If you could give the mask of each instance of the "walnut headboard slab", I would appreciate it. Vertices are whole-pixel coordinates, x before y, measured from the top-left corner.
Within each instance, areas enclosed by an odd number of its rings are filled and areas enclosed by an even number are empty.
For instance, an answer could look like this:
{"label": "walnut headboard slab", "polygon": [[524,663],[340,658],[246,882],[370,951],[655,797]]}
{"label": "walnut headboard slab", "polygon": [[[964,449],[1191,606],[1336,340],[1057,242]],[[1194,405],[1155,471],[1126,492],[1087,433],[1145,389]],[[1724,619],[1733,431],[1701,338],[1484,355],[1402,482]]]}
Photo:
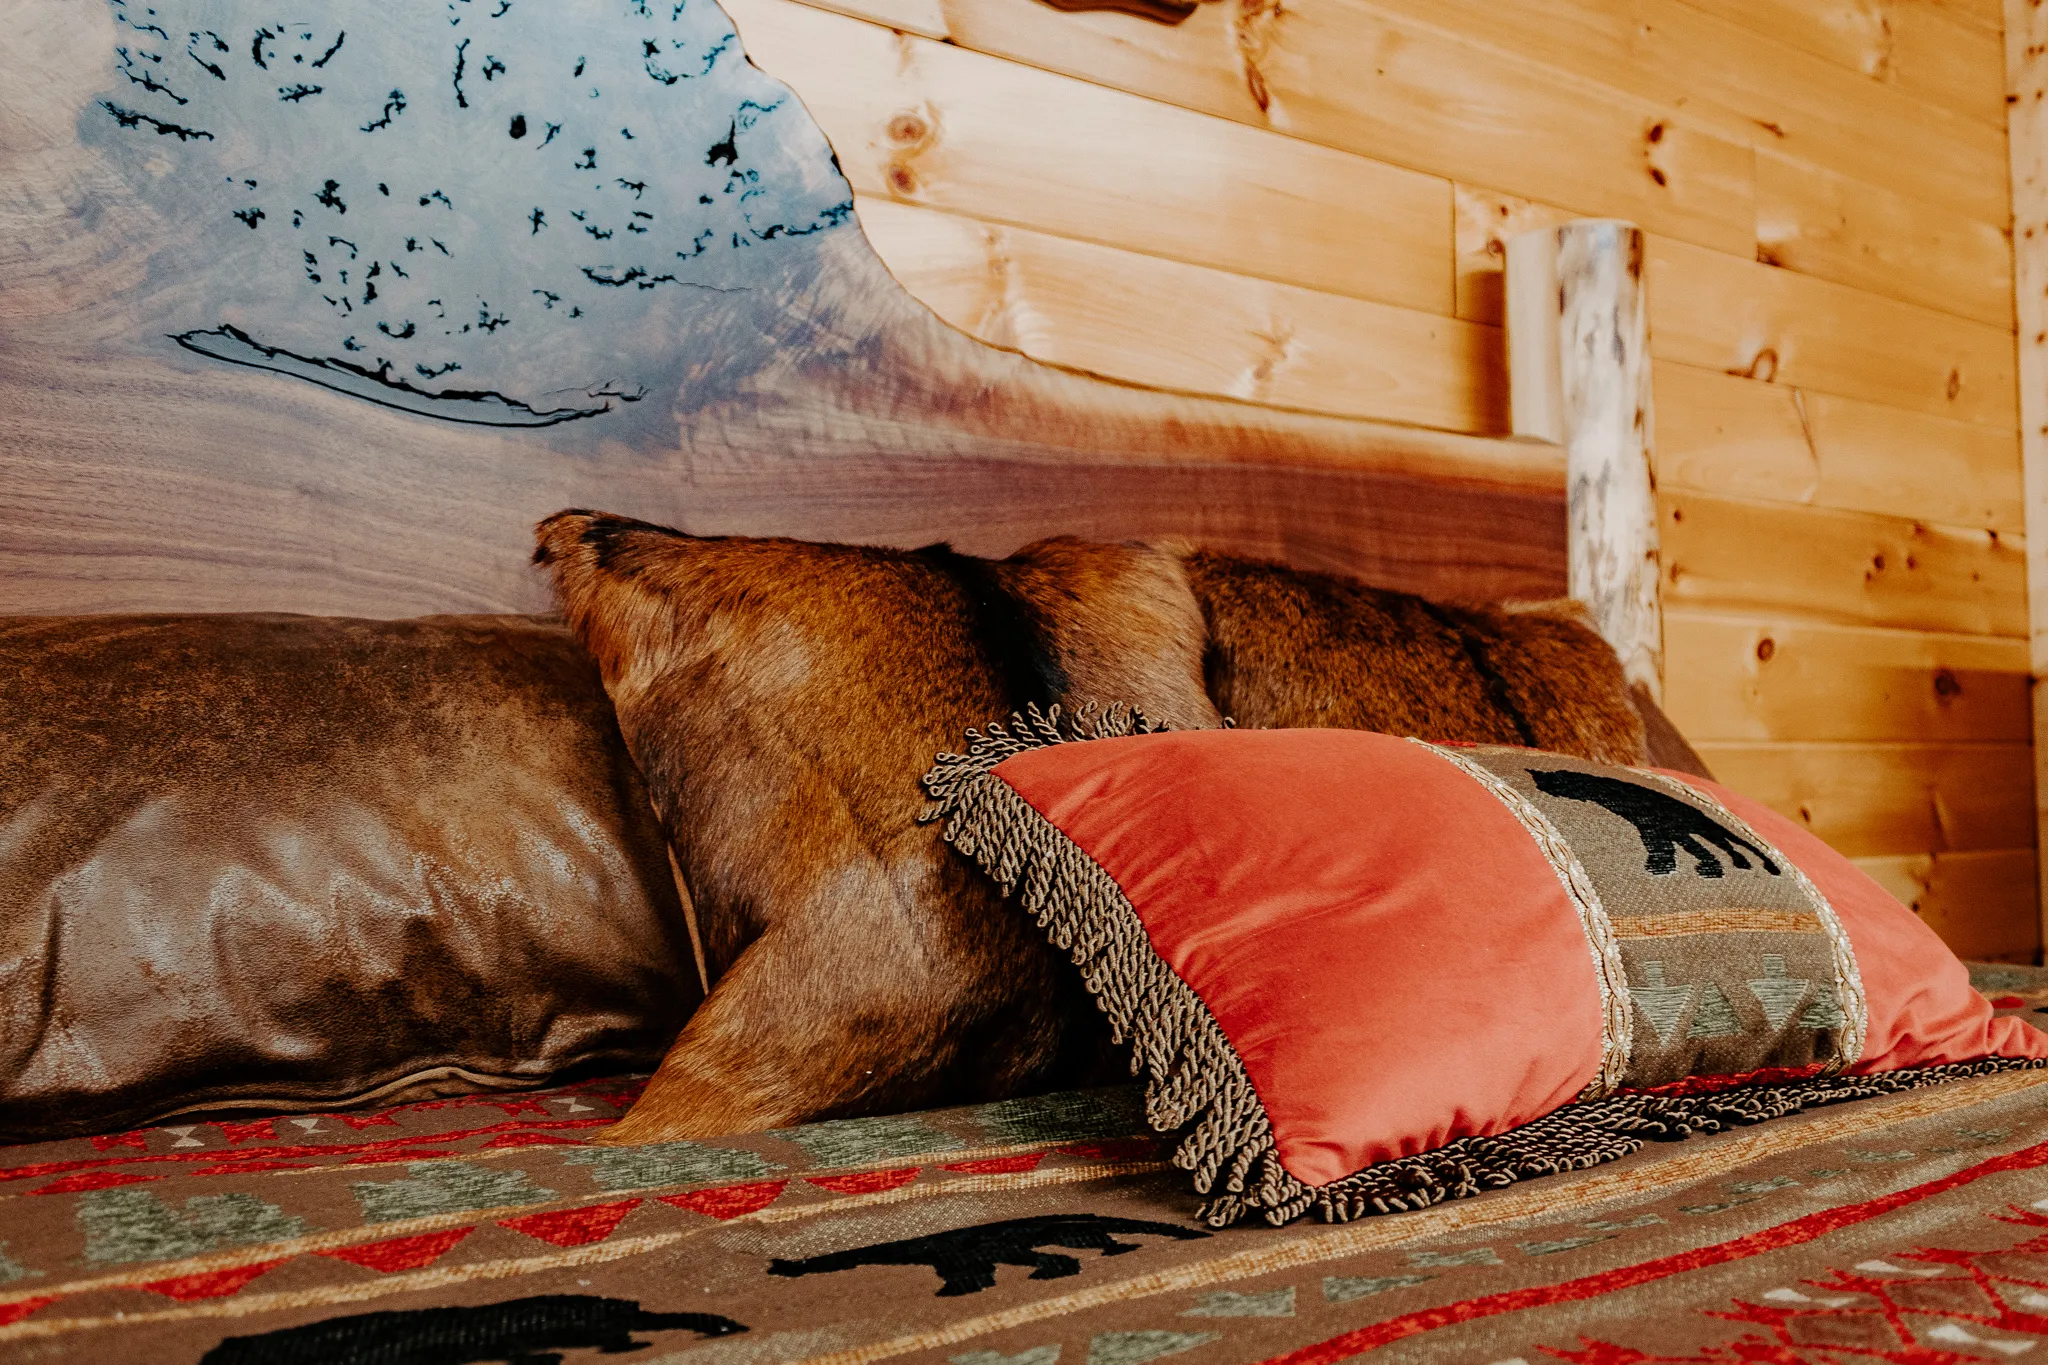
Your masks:
{"label": "walnut headboard slab", "polygon": [[[525,562],[528,527],[559,507],[591,504],[682,528],[1003,551],[1050,532],[1105,538],[1180,536],[1447,597],[1554,596],[1565,588],[1564,479],[1556,449],[1144,390],[1043,366],[954,332],[902,290],[866,244],[829,146],[790,91],[742,59],[716,7],[523,6],[466,14],[338,0],[288,37],[293,54],[320,63],[318,91],[288,101],[250,33],[274,16],[252,0],[157,0],[159,37],[100,5],[24,0],[0,54],[0,347],[0,613],[275,610],[365,615],[538,610],[546,596]],[[716,53],[700,79],[664,81],[643,55],[657,37]],[[458,44],[484,40],[502,70],[450,84]],[[123,78],[116,53],[161,49],[176,80]],[[200,64],[184,55],[185,32],[241,33]]]}

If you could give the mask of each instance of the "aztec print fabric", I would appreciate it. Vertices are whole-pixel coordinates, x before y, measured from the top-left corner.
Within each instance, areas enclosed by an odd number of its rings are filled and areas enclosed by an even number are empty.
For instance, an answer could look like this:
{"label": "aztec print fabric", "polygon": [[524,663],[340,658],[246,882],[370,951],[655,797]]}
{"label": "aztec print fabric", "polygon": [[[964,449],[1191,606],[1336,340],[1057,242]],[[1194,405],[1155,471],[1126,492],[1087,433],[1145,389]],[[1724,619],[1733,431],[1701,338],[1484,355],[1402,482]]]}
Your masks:
{"label": "aztec print fabric", "polygon": [[1413,1208],[1524,1178],[1609,1161],[1656,1137],[1718,1128],[2048,1057],[2048,1035],[2015,1020],[1996,1020],[1934,933],[1831,850],[1768,810],[1710,783],[1517,748],[1442,746],[1352,730],[1154,732],[1124,711],[1073,727],[1033,713],[942,759],[926,781],[949,840],[1012,891],[1073,957],[1116,1031],[1132,1039],[1156,1128],[1185,1131],[1176,1159],[1191,1171],[1215,1227],[1253,1213],[1281,1223],[1313,1207],[1327,1220]]}
{"label": "aztec print fabric", "polygon": [[[377,1112],[202,1122],[0,1151],[0,1360],[96,1365],[597,1360],[624,1349],[646,1365],[1150,1365],[1316,1365],[1348,1359],[1468,1365],[1865,1365],[2030,1359],[2048,1348],[2048,1070],[2001,1073],[1641,1150],[1612,1164],[1431,1208],[1345,1225],[1205,1229],[1130,1091],[1095,1092],[633,1150],[586,1145],[631,1102],[639,1083],[614,1080],[531,1094],[434,1101]],[[1991,967],[1982,983],[2010,1013],[2048,1008],[2048,972]]]}

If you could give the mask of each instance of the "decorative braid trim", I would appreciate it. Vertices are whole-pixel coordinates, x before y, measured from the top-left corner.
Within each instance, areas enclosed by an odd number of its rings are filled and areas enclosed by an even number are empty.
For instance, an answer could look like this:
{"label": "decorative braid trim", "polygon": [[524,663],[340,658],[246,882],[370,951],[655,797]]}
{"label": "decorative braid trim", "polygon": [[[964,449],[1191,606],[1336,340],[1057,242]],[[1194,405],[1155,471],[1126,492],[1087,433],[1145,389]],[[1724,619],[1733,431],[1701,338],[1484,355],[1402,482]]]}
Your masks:
{"label": "decorative braid trim", "polygon": [[1314,1188],[1292,1177],[1280,1162],[1266,1111],[1223,1030],[1198,996],[1157,954],[1135,909],[1111,875],[991,771],[1010,756],[1059,743],[1151,733],[1164,729],[1126,707],[1113,706],[1097,715],[1090,707],[1062,721],[1058,707],[1042,713],[1035,707],[983,732],[970,731],[967,754],[941,754],[923,782],[934,803],[919,821],[945,821],[942,836],[1020,900],[1058,947],[1069,951],[1118,1041],[1133,1042],[1133,1073],[1147,1075],[1147,1118],[1156,1130],[1184,1134],[1172,1162],[1192,1173],[1196,1192],[1211,1195],[1197,1214],[1212,1227],[1226,1227],[1256,1213],[1278,1226],[1312,1209],[1326,1222],[1417,1209],[1538,1176],[1590,1167],[1628,1154],[1648,1143],[1750,1124],[1809,1108],[2007,1070],[2043,1066],[2048,1060],[1997,1058],[1867,1076],[1818,1076],[1692,1095],[1626,1092],[1571,1104],[1503,1133],[1462,1138],[1434,1151],[1382,1162]]}
{"label": "decorative braid trim", "polygon": [[[921,823],[944,819],[943,839],[974,860],[1009,895],[1016,895],[1056,947],[1069,952],[1091,995],[1109,1020],[1115,1041],[1133,1043],[1132,1073],[1147,1076],[1146,1113],[1158,1132],[1186,1131],[1172,1161],[1192,1173],[1197,1193],[1208,1194],[1220,1180],[1231,1198],[1257,1181],[1259,1205],[1290,1219],[1309,1207],[1309,1196],[1278,1164],[1268,1118],[1237,1053],[1200,997],[1159,957],[1134,907],[1108,872],[991,771],[1016,754],[1061,743],[1153,733],[1163,729],[1127,707],[1086,708],[1062,721],[1059,706],[1042,713],[1033,705],[1005,726],[992,722],[985,733],[969,730],[967,754],[942,753],[922,782],[935,804],[920,816]],[[1273,1194],[1290,1186],[1293,1191],[1275,1203]]]}
{"label": "decorative braid trim", "polygon": [[1488,768],[1453,750],[1412,737],[1408,741],[1446,760],[1484,787],[1516,817],[1547,859],[1576,912],[1592,957],[1602,1006],[1603,1051],[1599,1069],[1577,1098],[1582,1101],[1598,1099],[1616,1093],[1624,1077],[1633,1046],[1633,1004],[1615,930],[1588,873],[1562,834],[1539,808]]}
{"label": "decorative braid trim", "polygon": [[[1308,1192],[1324,1221],[1340,1222],[1366,1215],[1412,1210],[1539,1176],[1588,1168],[1632,1153],[1651,1141],[1667,1141],[1744,1126],[1830,1104],[1882,1096],[1949,1081],[2048,1064],[2048,1059],[1991,1057],[1980,1060],[1859,1076],[1819,1076],[1780,1084],[1748,1085],[1706,1094],[1680,1095],[1632,1091],[1589,1102],[1577,1102],[1497,1135],[1465,1137],[1431,1152],[1382,1162]],[[1215,1226],[1234,1221],[1250,1209],[1218,1210],[1222,1200],[1211,1200],[1202,1213]]]}
{"label": "decorative braid trim", "polygon": [[1797,884],[1812,905],[1829,939],[1834,967],[1836,1000],[1847,1022],[1836,1048],[1822,1070],[1823,1075],[1839,1075],[1861,1060],[1868,1032],[1868,1000],[1851,942],[1831,903],[1796,862],[1762,837],[1735,813],[1706,792],[1651,770],[1635,769],[1638,775],[1700,808],[1758,848],[1772,848],[1790,870]]}

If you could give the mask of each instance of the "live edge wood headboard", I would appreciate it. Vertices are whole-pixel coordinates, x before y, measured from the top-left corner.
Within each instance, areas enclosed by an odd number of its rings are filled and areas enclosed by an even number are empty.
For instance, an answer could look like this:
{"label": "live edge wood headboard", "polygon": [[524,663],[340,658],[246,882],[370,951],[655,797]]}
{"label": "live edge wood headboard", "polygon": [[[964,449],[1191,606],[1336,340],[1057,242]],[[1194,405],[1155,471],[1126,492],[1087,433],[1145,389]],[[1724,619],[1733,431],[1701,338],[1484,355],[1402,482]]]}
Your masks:
{"label": "live edge wood headboard", "polygon": [[831,150],[789,91],[739,57],[730,23],[712,5],[388,6],[338,0],[315,23],[278,25],[254,0],[25,1],[0,60],[0,613],[276,609],[370,615],[545,609],[527,558],[531,523],[564,506],[598,507],[687,529],[1004,551],[1048,533],[1114,538],[1179,536],[1455,599],[1559,596],[1568,582],[1564,458],[1557,445],[1462,436],[1144,390],[1043,366],[962,336],[904,293],[866,245]]}

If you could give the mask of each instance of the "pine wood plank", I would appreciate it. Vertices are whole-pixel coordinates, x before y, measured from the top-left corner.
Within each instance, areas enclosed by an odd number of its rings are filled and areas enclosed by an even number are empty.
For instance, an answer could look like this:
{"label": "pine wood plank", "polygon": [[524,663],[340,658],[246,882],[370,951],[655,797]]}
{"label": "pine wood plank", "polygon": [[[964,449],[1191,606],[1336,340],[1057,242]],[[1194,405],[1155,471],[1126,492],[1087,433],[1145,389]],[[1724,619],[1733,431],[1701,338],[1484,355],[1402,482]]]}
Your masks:
{"label": "pine wood plank", "polygon": [[1454,232],[1456,317],[1492,325],[1504,325],[1505,242],[1524,232],[1560,226],[1578,216],[1558,207],[1462,183],[1454,183]]}
{"label": "pine wood plank", "polygon": [[[2011,325],[2011,253],[2004,232],[1951,213],[1775,156],[1758,153],[1757,235],[1754,254],[1761,262],[1895,301],[1914,303],[2009,332]],[[1556,225],[1577,216],[1556,206],[1461,182],[1454,185],[1456,304],[1457,316],[1490,324],[1500,322],[1502,243],[1519,232]],[[1707,306],[1709,323],[1731,311],[1729,292],[1772,287],[1770,277],[1753,273],[1744,285],[1738,263],[1720,262],[1714,287],[1687,295],[1687,307]],[[1844,307],[1840,297],[1821,295],[1801,298],[1795,306]]]}
{"label": "pine wood plank", "polygon": [[1135,383],[1343,415],[1377,417],[1470,432],[1501,432],[1506,426],[1506,378],[1499,330],[1415,311],[1308,290],[872,198],[860,198],[857,209],[868,238],[899,281],[949,323],[980,339],[1039,359]]}
{"label": "pine wood plank", "polygon": [[1656,462],[1660,488],[1858,511],[2020,534],[2024,526],[2018,432],[1664,362],[1654,370],[1657,423]]}
{"label": "pine wood plank", "polygon": [[802,0],[814,7],[883,25],[898,31],[940,40],[948,38],[946,16],[940,0]]}
{"label": "pine wood plank", "polygon": [[1682,492],[1663,495],[1661,524],[1666,606],[1751,614],[1788,614],[1822,621],[2025,638],[2027,620],[2024,549],[2013,537],[1864,514],[1727,499]]}
{"label": "pine wood plank", "polygon": [[[1580,215],[1624,217],[1659,232],[1748,255],[1753,249],[1753,206],[1748,138],[1710,133],[1668,101],[1633,97],[1500,48],[1446,31],[1429,20],[1342,0],[1283,9],[1278,4],[1206,5],[1173,29],[1109,13],[1059,14],[1013,0],[942,0],[953,44],[1447,178],[1460,178],[1570,207]],[[1029,123],[1046,111],[1033,108],[1018,115]]]}
{"label": "pine wood plank", "polygon": [[1683,733],[1695,741],[1885,741],[2026,743],[2031,733],[2027,647],[2021,640],[1827,625],[1790,617],[1748,618],[1672,609],[1664,616],[1665,708]]}
{"label": "pine wood plank", "polygon": [[1950,17],[1983,29],[1995,35],[2002,35],[2005,30],[2005,14],[2002,0],[1926,0],[1933,8]]}
{"label": "pine wood plank", "polygon": [[[1482,47],[1542,63],[1557,72],[1610,87],[1667,111],[1680,111],[1689,124],[1997,225],[2007,220],[2004,138],[1998,128],[1935,106],[1678,0],[1525,0],[1506,6],[1487,0],[1370,0],[1370,8],[1431,25]],[[1559,202],[1554,194],[1524,191],[1496,178],[1452,171],[1451,176]],[[1364,9],[1368,0],[1341,0]]]}
{"label": "pine wood plank", "polygon": [[1925,102],[2002,129],[2004,68],[1999,31],[1921,0],[1875,4],[1862,0],[1691,0],[1699,8],[1768,38],[1797,48]]}
{"label": "pine wood plank", "polygon": [[1856,866],[1913,909],[1959,956],[1978,961],[2033,963],[2041,946],[2036,903],[2036,860],[2032,848],[1855,859]]}
{"label": "pine wood plank", "polygon": [[[2018,427],[2022,441],[2023,479],[2028,525],[2037,534],[2027,559],[2032,618],[2032,659],[2037,676],[2048,676],[2048,11],[2026,0],[2005,0],[2012,226],[2014,235],[2015,314],[2021,399]],[[2038,759],[2048,765],[2048,691],[2037,697],[2035,735]],[[2048,847],[2048,804],[2044,804],[2037,830],[2037,847]],[[2048,766],[2038,770],[2041,787],[2048,788]],[[2048,907],[2048,886],[2043,889],[2044,907]]]}
{"label": "pine wood plank", "polygon": [[2012,326],[2012,248],[2005,229],[1999,226],[1777,154],[1766,148],[1756,153],[1757,260],[2007,330]]}
{"label": "pine wood plank", "polygon": [[1652,347],[1656,358],[2009,429],[2015,422],[2017,397],[2013,343],[2010,332],[1792,272],[1665,239],[1652,238],[1649,256]]}
{"label": "pine wood plank", "polygon": [[1720,781],[1797,821],[1848,857],[1912,855],[2027,847],[2033,836],[2032,756],[2028,744],[1945,745],[1785,743],[1759,744],[1699,743],[1696,747]]}
{"label": "pine wood plank", "polygon": [[1452,308],[1448,184],[1442,179],[881,27],[785,0],[735,0],[727,7],[753,60],[795,89],[831,141],[847,176],[858,191],[1283,282],[1448,315]]}

